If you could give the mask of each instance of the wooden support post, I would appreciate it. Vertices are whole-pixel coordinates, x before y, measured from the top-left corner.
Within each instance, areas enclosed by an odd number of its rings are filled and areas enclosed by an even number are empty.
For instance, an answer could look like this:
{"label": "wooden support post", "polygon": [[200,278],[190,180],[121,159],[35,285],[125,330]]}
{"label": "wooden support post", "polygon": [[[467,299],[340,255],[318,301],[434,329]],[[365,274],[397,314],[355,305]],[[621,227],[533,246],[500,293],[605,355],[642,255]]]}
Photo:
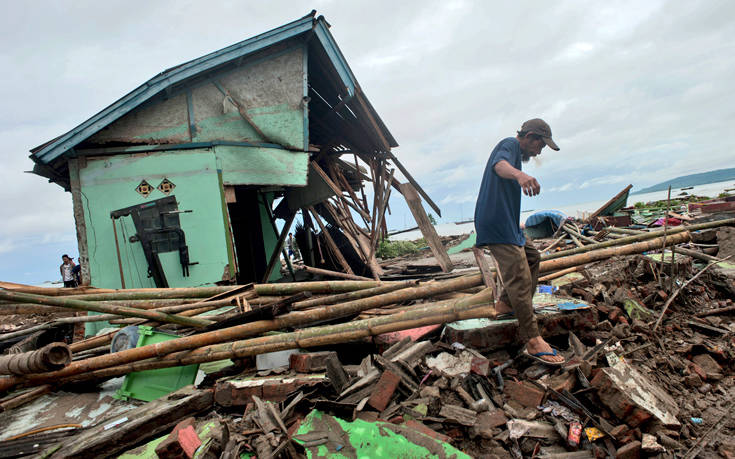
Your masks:
{"label": "wooden support post", "polygon": [[324,234],[325,238],[330,249],[334,254],[338,261],[345,271],[349,274],[355,274],[351,268],[329,233],[315,210],[312,206],[307,207],[312,214],[314,219],[320,227],[322,234]]}
{"label": "wooden support post", "polygon": [[86,157],[68,159],[68,165],[74,217],[77,237],[79,256],[77,261],[81,264],[81,284],[84,286],[90,286],[90,262],[88,254],[87,231],[83,205],[79,173],[82,168],[86,167]]}
{"label": "wooden support post", "polygon": [[444,272],[450,272],[453,268],[451,261],[434,227],[430,222],[426,213],[422,205],[421,200],[415,188],[409,183],[400,184],[401,191],[422,233],[438,262]]}
{"label": "wooden support post", "polygon": [[[262,283],[267,283],[268,280],[275,266],[276,262],[278,262],[281,255],[282,248],[287,235],[291,225],[295,217],[295,213],[292,213],[289,217],[286,223],[283,228],[276,245],[271,256],[263,278]],[[285,257],[288,257],[287,253]]]}

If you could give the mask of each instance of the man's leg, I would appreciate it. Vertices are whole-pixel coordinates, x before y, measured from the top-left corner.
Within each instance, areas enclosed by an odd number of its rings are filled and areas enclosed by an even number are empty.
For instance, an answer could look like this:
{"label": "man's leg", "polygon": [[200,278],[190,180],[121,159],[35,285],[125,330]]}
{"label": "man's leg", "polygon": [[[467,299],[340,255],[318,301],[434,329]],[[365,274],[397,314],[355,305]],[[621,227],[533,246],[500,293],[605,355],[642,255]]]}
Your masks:
{"label": "man's leg", "polygon": [[509,244],[495,244],[488,246],[497,263],[497,268],[502,280],[503,288],[500,300],[511,306],[519,323],[519,333],[521,340],[525,343],[535,336],[540,336],[533,310],[532,299],[533,292],[531,288],[532,284],[531,272],[526,257],[524,248]]}
{"label": "man's leg", "polygon": [[[540,253],[527,241],[527,247],[522,247],[511,245],[494,245],[488,246],[497,262],[497,268],[504,285],[504,294],[513,310],[519,323],[519,336],[526,345],[527,351],[532,354],[552,352],[552,348],[540,335],[533,309],[532,297],[536,289],[540,259]],[[564,358],[559,355],[554,356],[543,356],[542,359],[552,362],[563,362]]]}

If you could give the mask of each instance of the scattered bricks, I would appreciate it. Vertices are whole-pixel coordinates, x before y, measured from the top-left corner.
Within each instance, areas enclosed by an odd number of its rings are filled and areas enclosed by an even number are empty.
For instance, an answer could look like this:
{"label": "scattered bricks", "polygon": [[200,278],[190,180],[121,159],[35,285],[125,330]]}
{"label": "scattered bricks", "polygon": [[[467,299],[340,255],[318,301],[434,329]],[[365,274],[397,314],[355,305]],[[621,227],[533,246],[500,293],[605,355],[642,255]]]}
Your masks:
{"label": "scattered bricks", "polygon": [[490,364],[490,360],[483,358],[477,357],[473,357],[471,364],[471,372],[483,376],[487,376],[489,372]]}
{"label": "scattered bricks", "polygon": [[451,438],[448,436],[435,431],[427,426],[421,422],[414,420],[408,420],[403,424],[407,427],[411,428],[420,432],[430,437],[438,440],[444,442],[450,442]]}
{"label": "scattered bricks", "polygon": [[637,459],[640,457],[641,443],[640,441],[635,441],[625,445],[617,450],[616,455],[616,459]]}
{"label": "scattered bricks", "polygon": [[401,378],[390,371],[386,370],[382,374],[375,387],[367,403],[381,413],[388,406],[401,380]]}
{"label": "scattered bricks", "polygon": [[648,434],[643,434],[641,442],[641,450],[649,454],[656,454],[665,452],[665,448],[657,442],[656,436]]}
{"label": "scattered bricks", "polygon": [[[184,447],[178,434],[185,429],[191,429],[191,431],[196,437],[196,432],[194,432],[193,426],[195,422],[195,418],[189,417],[178,423],[166,439],[161,442],[154,450],[159,459],[182,459],[186,457],[192,457],[186,455]],[[186,439],[183,443],[187,443]]]}
{"label": "scattered bricks", "polygon": [[711,355],[707,354],[701,354],[693,357],[692,360],[695,364],[699,365],[704,371],[708,380],[716,381],[722,379],[722,370],[720,366]]}
{"label": "scattered bricks", "polygon": [[300,353],[290,354],[289,363],[291,369],[299,373],[307,373],[323,371],[326,369],[326,361],[331,355],[336,353],[332,351],[324,351],[320,352]]}
{"label": "scattered bricks", "polygon": [[526,382],[505,381],[504,393],[511,399],[526,407],[535,408],[541,404],[545,394],[544,391]]}

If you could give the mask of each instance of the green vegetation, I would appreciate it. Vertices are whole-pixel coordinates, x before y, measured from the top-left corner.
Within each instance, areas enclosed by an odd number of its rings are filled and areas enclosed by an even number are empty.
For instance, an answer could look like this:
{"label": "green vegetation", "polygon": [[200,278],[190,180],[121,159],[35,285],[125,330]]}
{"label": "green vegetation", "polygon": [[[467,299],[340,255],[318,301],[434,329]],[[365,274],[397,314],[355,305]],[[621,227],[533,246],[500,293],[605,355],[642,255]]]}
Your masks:
{"label": "green vegetation", "polygon": [[428,218],[430,222],[432,225],[436,225],[437,223],[436,219],[435,218],[432,213],[429,213],[428,216]]}
{"label": "green vegetation", "polygon": [[417,253],[420,249],[426,246],[425,240],[423,238],[415,241],[392,241],[385,239],[380,242],[376,252],[376,256],[383,259],[393,258],[409,254]]}
{"label": "green vegetation", "polygon": [[718,195],[718,198],[723,198],[731,196],[732,195],[728,192],[723,192]]}
{"label": "green vegetation", "polygon": [[644,208],[646,207],[645,203],[641,202],[637,202],[634,204],[634,208],[639,209]]}

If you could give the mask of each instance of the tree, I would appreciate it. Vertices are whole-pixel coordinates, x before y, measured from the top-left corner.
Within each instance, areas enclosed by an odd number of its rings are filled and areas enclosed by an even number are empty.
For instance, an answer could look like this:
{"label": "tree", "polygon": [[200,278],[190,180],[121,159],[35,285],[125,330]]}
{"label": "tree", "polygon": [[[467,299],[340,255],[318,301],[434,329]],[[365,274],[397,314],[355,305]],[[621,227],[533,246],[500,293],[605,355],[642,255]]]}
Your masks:
{"label": "tree", "polygon": [[429,213],[428,216],[428,218],[430,222],[432,225],[436,225],[437,223],[435,218],[432,213]]}

